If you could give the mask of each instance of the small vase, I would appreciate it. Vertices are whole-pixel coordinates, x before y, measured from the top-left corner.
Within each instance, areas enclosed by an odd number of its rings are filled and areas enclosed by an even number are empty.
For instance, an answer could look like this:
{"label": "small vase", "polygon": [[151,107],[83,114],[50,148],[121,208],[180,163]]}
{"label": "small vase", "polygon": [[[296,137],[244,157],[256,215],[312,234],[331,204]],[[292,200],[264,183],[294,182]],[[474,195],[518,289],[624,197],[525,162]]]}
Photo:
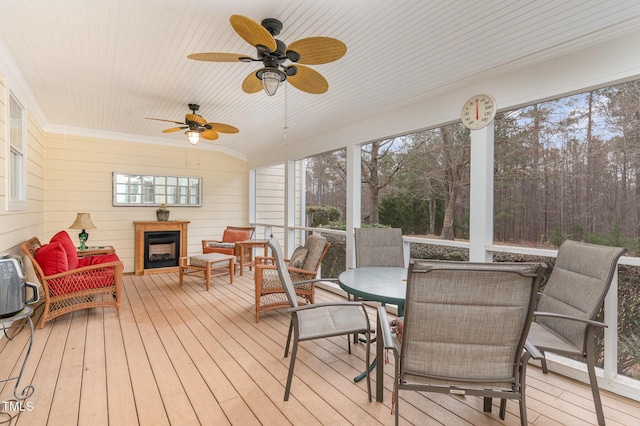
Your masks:
{"label": "small vase", "polygon": [[162,211],[156,211],[158,221],[168,221],[170,211],[166,210]]}

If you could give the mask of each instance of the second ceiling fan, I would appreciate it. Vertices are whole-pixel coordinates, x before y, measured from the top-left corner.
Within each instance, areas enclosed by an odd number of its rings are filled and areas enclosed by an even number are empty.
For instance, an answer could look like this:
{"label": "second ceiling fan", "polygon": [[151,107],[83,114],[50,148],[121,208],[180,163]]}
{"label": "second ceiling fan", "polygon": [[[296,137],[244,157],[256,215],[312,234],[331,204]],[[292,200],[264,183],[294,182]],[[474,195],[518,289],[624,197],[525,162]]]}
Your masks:
{"label": "second ceiling fan", "polygon": [[[298,89],[311,94],[322,94],[328,90],[328,82],[320,73],[305,65],[325,64],[339,59],[346,53],[347,47],[342,41],[328,37],[311,37],[298,40],[288,46],[283,42],[274,38],[282,29],[282,24],[279,20],[271,18],[264,19],[261,24],[247,17],[240,15],[232,15],[230,21],[233,28],[243,39],[256,48],[257,58],[235,53],[221,53],[215,52],[190,54],[188,58],[196,60],[212,62],[263,62],[263,68],[249,74],[244,80],[242,86],[243,91],[247,93],[255,93],[263,89],[270,96],[274,95],[279,85],[285,80]],[[284,64],[287,60],[293,63],[289,65]]]}
{"label": "second ceiling fan", "polygon": [[215,140],[219,137],[218,133],[238,133],[239,131],[236,127],[226,124],[221,123],[209,122],[196,112],[201,108],[196,104],[188,104],[189,109],[193,112],[190,114],[186,114],[184,122],[177,121],[166,119],[153,118],[147,117],[147,119],[172,123],[181,125],[178,127],[174,127],[163,130],[162,133],[170,133],[184,130],[189,142],[195,145],[202,138],[209,140]]}

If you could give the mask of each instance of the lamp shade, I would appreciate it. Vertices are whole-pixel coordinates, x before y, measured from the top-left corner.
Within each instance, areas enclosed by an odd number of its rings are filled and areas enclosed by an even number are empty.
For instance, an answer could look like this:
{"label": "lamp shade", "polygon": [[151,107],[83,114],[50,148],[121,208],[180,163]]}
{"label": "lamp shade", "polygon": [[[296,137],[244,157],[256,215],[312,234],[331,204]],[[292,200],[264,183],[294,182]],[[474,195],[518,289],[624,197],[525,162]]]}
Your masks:
{"label": "lamp shade", "polygon": [[200,133],[196,131],[188,131],[184,133],[188,136],[187,137],[189,142],[194,145],[198,143],[200,139]]}
{"label": "lamp shade", "polygon": [[77,217],[73,223],[68,229],[96,229],[96,227],[91,220],[90,213],[77,213]]}
{"label": "lamp shade", "polygon": [[256,72],[256,76],[262,81],[264,90],[267,95],[272,96],[276,93],[277,89],[282,82],[286,80],[286,74],[277,68],[275,67],[266,67],[261,69]]}

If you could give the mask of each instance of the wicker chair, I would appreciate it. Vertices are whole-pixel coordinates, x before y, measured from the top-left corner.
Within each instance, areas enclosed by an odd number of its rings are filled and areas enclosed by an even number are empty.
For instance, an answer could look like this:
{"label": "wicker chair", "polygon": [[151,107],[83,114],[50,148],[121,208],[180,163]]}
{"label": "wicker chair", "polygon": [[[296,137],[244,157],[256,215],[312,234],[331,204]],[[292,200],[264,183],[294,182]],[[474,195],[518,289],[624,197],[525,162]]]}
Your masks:
{"label": "wicker chair", "polygon": [[78,310],[96,307],[114,307],[119,315],[121,300],[123,265],[121,261],[112,261],[104,263],[97,263],[46,276],[40,264],[36,260],[36,252],[43,246],[36,236],[22,244],[21,249],[32,263],[35,272],[42,286],[45,297],[44,310],[38,327],[43,328],[44,323],[64,314]]}
{"label": "wicker chair", "polygon": [[379,307],[378,312],[385,349],[393,350],[395,358],[395,423],[399,420],[400,390],[408,390],[479,396],[484,397],[484,412],[491,412],[491,398],[501,398],[500,417],[505,419],[506,399],[517,399],[520,403],[520,421],[523,426],[527,425],[525,397],[526,365],[532,354],[538,359],[543,355],[525,343],[531,322],[538,286],[545,268],[542,264],[526,263],[482,263],[412,260],[409,267],[402,333],[391,333],[385,307]]}
{"label": "wicker chair", "polygon": [[213,253],[217,253],[229,255],[235,255],[239,259],[241,254],[243,257],[243,263],[249,266],[250,271],[253,264],[253,251],[251,247],[246,247],[244,253],[240,253],[240,246],[236,242],[245,241],[253,239],[255,232],[255,227],[243,227],[227,226],[224,232],[221,240],[202,240],[202,250],[203,254]]}
{"label": "wicker chair", "polygon": [[[567,240],[559,248],[555,265],[543,292],[539,296],[538,304],[534,314],[536,321],[532,324],[528,339],[530,343],[544,354],[548,352],[585,359],[591,386],[598,424],[604,426],[605,422],[595,370],[595,365],[598,355],[595,350],[595,331],[607,326],[598,320],[604,299],[611,285],[618,261],[626,249],[596,245]],[[548,373],[546,359],[542,358],[543,373]]]}
{"label": "wicker chair", "polygon": [[[268,310],[291,307],[287,298],[276,268],[273,257],[267,257],[257,256],[254,276],[255,284],[255,321],[259,323],[259,314]],[[299,304],[314,303],[315,281],[298,285],[295,282],[310,280],[316,278],[321,263],[331,244],[321,235],[312,235],[307,238],[304,248],[307,254],[301,267],[291,266],[291,259],[286,259],[290,275],[294,285]]]}

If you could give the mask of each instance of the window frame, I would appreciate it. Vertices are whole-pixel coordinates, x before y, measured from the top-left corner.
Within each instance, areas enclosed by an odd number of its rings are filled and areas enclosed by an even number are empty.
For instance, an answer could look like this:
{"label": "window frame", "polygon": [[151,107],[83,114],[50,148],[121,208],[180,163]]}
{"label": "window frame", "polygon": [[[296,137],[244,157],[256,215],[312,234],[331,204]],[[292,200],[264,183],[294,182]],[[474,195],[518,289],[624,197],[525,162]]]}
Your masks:
{"label": "window frame", "polygon": [[165,205],[169,207],[202,207],[202,198],[203,192],[202,185],[203,177],[163,175],[133,173],[113,172],[112,179],[112,206],[117,207],[147,207]]}
{"label": "window frame", "polygon": [[[7,102],[7,175],[7,211],[25,211],[27,208],[27,187],[26,183],[27,145],[26,116],[26,109],[13,92],[9,91]],[[19,113],[19,117],[13,117],[15,112],[14,107]],[[19,126],[13,126],[18,122]]]}

